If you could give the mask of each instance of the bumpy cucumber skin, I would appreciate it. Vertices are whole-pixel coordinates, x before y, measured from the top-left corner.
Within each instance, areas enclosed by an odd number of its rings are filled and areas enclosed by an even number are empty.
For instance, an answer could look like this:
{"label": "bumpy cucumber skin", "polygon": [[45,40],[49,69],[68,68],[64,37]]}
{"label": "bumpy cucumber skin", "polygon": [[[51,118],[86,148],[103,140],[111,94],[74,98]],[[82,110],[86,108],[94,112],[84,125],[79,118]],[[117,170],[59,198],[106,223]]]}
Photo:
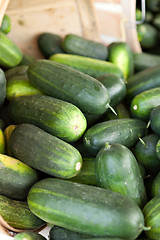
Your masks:
{"label": "bumpy cucumber skin", "polygon": [[6,80],[5,75],[2,69],[0,69],[0,109],[3,104],[5,100],[6,94]]}
{"label": "bumpy cucumber skin", "polygon": [[108,55],[108,61],[109,61],[115,64],[120,68],[123,73],[125,79],[132,75],[133,75],[134,71],[134,60],[132,51],[130,47],[127,43],[123,42],[114,42],[110,44],[109,43],[108,50],[109,54]]}
{"label": "bumpy cucumber skin", "polygon": [[130,112],[132,117],[135,118],[140,119],[147,122],[149,120],[150,116],[150,114],[153,108],[159,105],[160,99],[160,87],[156,87],[158,88],[153,88],[140,93],[133,98],[130,105]]}
{"label": "bumpy cucumber skin", "polygon": [[123,78],[124,77],[122,72],[119,67],[112,63],[111,62],[87,57],[70,54],[53,54],[55,55],[51,55],[49,59],[56,62],[63,64],[64,64],[84,73],[93,77],[98,77],[102,75],[112,73],[117,75]]}
{"label": "bumpy cucumber skin", "polygon": [[106,60],[108,56],[108,47],[103,44],[102,43],[91,40],[89,40],[83,37],[73,34],[67,34],[63,39],[62,43],[61,43],[63,50],[67,53],[72,54],[89,57],[104,60]]}
{"label": "bumpy cucumber skin", "polygon": [[24,232],[17,234],[14,238],[14,240],[46,240],[46,238],[39,234],[35,232],[29,231],[24,231]]}
{"label": "bumpy cucumber skin", "polygon": [[160,87],[160,77],[159,79],[160,71],[160,66],[155,66],[157,67],[151,67],[139,72],[135,74],[129,78],[127,80],[127,89],[126,98],[129,100],[133,98],[138,94],[142,92],[156,87]]}
{"label": "bumpy cucumber skin", "polygon": [[22,58],[22,53],[20,49],[13,42],[13,41],[8,38],[5,34],[0,31],[0,65],[6,67],[14,67],[18,65],[21,62]]}
{"label": "bumpy cucumber skin", "polygon": [[47,178],[49,179],[44,179],[35,184],[31,189],[28,196],[28,203],[32,212],[46,221],[52,224],[82,233],[100,237],[126,238],[137,238],[142,231],[144,225],[144,221],[142,213],[139,207],[130,199],[120,194],[110,191],[110,190],[87,185],[72,182],[60,179]]}
{"label": "bumpy cucumber skin", "polygon": [[129,148],[134,146],[134,145],[139,138],[140,137],[142,137],[147,134],[147,129],[146,124],[141,120],[137,119],[133,119],[129,118],[131,119],[119,119],[111,120],[95,124],[95,125],[88,129],[85,133],[83,138],[84,144],[88,152],[95,156],[101,148],[102,147],[104,146],[106,142],[113,143],[118,143],[124,145]]}
{"label": "bumpy cucumber skin", "polygon": [[46,224],[46,223],[31,212],[26,202],[19,201],[11,199],[2,195],[0,195],[0,214],[5,221],[11,226],[17,229],[27,230],[36,229],[40,228]]}
{"label": "bumpy cucumber skin", "polygon": [[31,124],[20,124],[14,129],[9,139],[9,147],[11,152],[15,158],[19,159],[23,162],[32,167],[41,171],[49,174],[56,177],[65,178],[69,178],[73,177],[78,174],[81,168],[82,164],[82,158],[78,150],[69,144],[58,138]]}
{"label": "bumpy cucumber skin", "polygon": [[27,196],[29,191],[33,184],[37,182],[39,180],[38,173],[33,169],[27,165],[18,160],[3,154],[0,154],[0,166],[1,164],[0,173],[0,194],[16,200],[22,200],[26,199]]}
{"label": "bumpy cucumber skin", "polygon": [[117,192],[132,199],[138,206],[142,208],[146,204],[147,200],[145,188],[142,176],[136,159],[133,154],[128,148],[123,145],[119,144],[112,144],[106,143],[104,147],[97,153],[95,164],[96,162],[96,177],[98,186],[104,188],[109,189],[112,191]]}
{"label": "bumpy cucumber skin", "polygon": [[154,107],[150,114],[150,120],[151,128],[155,134],[158,134],[156,135],[160,136],[160,107],[159,105],[156,107]]}
{"label": "bumpy cucumber skin", "polygon": [[36,86],[46,94],[51,96],[71,103],[77,106],[82,112],[90,114],[100,114],[105,112],[108,107],[110,100],[108,91],[103,84],[102,84],[96,79],[92,77],[67,66],[48,60],[37,60],[29,66],[28,71],[29,80]]}
{"label": "bumpy cucumber skin", "polygon": [[65,101],[48,96],[36,95],[30,96],[22,96],[14,99],[13,98],[8,107],[8,112],[10,117],[14,122],[15,124],[26,123],[30,123],[35,125],[41,128],[49,133],[62,139],[68,142],[73,142],[78,140],[83,134],[86,129],[87,125],[86,119],[80,109],[74,105]]}

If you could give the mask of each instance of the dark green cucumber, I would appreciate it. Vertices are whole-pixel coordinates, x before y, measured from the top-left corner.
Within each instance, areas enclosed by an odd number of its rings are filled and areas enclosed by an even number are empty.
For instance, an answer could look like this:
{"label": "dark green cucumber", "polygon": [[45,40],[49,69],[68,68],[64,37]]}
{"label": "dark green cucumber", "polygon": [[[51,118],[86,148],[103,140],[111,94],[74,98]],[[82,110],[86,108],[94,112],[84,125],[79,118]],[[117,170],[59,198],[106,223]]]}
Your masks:
{"label": "dark green cucumber", "polygon": [[6,34],[10,32],[11,28],[11,21],[10,17],[6,14],[4,14],[0,28],[0,32],[1,31]]}
{"label": "dark green cucumber", "polygon": [[5,100],[6,94],[6,80],[5,75],[2,69],[0,69],[0,109],[3,104]]}
{"label": "dark green cucumber", "polygon": [[46,224],[46,223],[31,212],[26,202],[19,201],[10,199],[10,198],[0,195],[0,216],[11,226],[16,229],[29,230],[39,229],[40,228]]}
{"label": "dark green cucumber", "polygon": [[123,73],[125,79],[132,75],[133,75],[134,71],[134,62],[133,53],[129,45],[125,42],[121,42],[115,41],[117,42],[112,42],[112,43],[108,45],[108,61],[113,63],[117,65],[121,70]]}
{"label": "dark green cucumber", "polygon": [[29,231],[24,231],[24,232],[16,234],[16,237],[15,235],[14,240],[45,240],[47,239],[40,234],[35,232]]}
{"label": "dark green cucumber", "polygon": [[93,41],[95,40],[90,40],[80,36],[73,34],[67,34],[63,39],[61,45],[64,51],[69,54],[73,54],[77,55],[84,56],[97,59],[106,60],[108,56],[108,47],[103,44],[99,42]]}
{"label": "dark green cucumber", "polygon": [[118,143],[124,145],[129,148],[134,146],[134,145],[138,140],[139,138],[144,136],[147,132],[147,128],[145,123],[142,121],[138,119],[133,119],[129,118],[131,119],[120,119],[110,120],[103,122],[98,123],[93,126],[86,131],[83,138],[85,147],[91,154],[96,155],[100,149],[104,146],[106,142],[113,143]]}
{"label": "dark green cucumber", "polygon": [[67,66],[48,60],[37,60],[29,66],[28,71],[29,80],[42,91],[51,96],[57,98],[67,101],[79,107],[82,112],[90,114],[100,114],[106,111],[109,105],[110,99],[108,91],[104,86],[104,85],[94,78]]}
{"label": "dark green cucumber", "polygon": [[77,183],[74,183],[70,181],[54,178],[47,178],[49,179],[44,179],[35,184],[31,189],[28,195],[28,203],[30,208],[33,213],[49,223],[75,231],[82,233],[100,237],[125,238],[125,239],[129,238],[134,239],[139,236],[144,228],[144,221],[142,213],[139,207],[130,199],[118,193],[113,192],[107,189],[99,188],[94,186]]}
{"label": "dark green cucumber", "polygon": [[160,87],[156,87],[158,88],[153,88],[140,93],[133,98],[131,102],[130,109],[131,115],[133,118],[137,118],[142,120],[144,121],[148,121],[150,117],[150,114],[153,108],[159,105],[160,99]]}
{"label": "dark green cucumber", "polygon": [[101,76],[100,76],[97,78],[107,89],[109,93],[110,99],[110,105],[113,107],[117,106],[124,98],[126,94],[126,85],[123,79],[120,77],[114,74],[106,74]]}
{"label": "dark green cucumber", "polygon": [[6,155],[0,154],[0,167],[1,165],[0,172],[0,194],[8,197],[14,199],[20,200],[24,200],[27,196],[29,191],[33,184],[39,180],[37,172],[33,169],[27,165],[23,163],[17,159],[10,157]]}
{"label": "dark green cucumber", "polygon": [[24,65],[20,66],[22,65],[11,68],[6,71],[5,70],[5,75],[7,80],[15,76],[18,76],[27,77],[27,74],[28,66]]}
{"label": "dark green cucumber", "polygon": [[159,172],[154,179],[152,183],[151,189],[152,197],[154,197],[158,195],[159,193],[160,195],[160,172]]}
{"label": "dark green cucumber", "polygon": [[26,123],[30,123],[35,125],[41,128],[49,133],[62,139],[69,142],[77,141],[83,134],[86,129],[86,120],[82,112],[74,105],[68,102],[48,96],[38,95],[33,95],[31,96],[23,96],[16,98],[12,99],[12,100],[8,106],[8,112],[10,117],[15,124]]}
{"label": "dark green cucumber", "polygon": [[49,59],[55,62],[57,62],[72,67],[72,68],[87,74],[95,78],[105,74],[112,73],[113,73],[123,78],[123,74],[119,67],[112,63],[111,62],[87,57],[70,54],[59,54],[61,53],[57,54],[51,55]]}
{"label": "dark green cucumber", "polygon": [[0,129],[0,154],[4,154],[5,152],[5,140],[4,133],[2,129]]}
{"label": "dark green cucumber", "polygon": [[41,171],[49,174],[56,177],[65,178],[69,178],[73,177],[78,174],[81,168],[82,162],[82,158],[78,150],[69,144],[58,138],[33,125],[29,124],[19,124],[13,131],[9,139],[9,147],[11,152],[15,158],[19,159],[23,162],[32,167]]}
{"label": "dark green cucumber", "polygon": [[99,187],[105,188],[115,192],[117,192],[132,199],[138,206],[142,208],[146,204],[147,200],[145,188],[142,176],[136,159],[133,154],[128,148],[123,145],[119,144],[112,144],[106,143],[104,147],[98,152],[95,162],[96,176],[97,183]]}
{"label": "dark green cucumber", "polygon": [[145,168],[149,174],[160,171],[160,161],[157,156],[156,153],[156,146],[159,139],[159,137],[155,134],[149,134],[145,136],[137,142],[134,149],[134,153],[136,157],[136,158]]}
{"label": "dark green cucumber", "polygon": [[143,52],[141,53],[134,53],[134,61],[135,71],[138,72],[148,68],[153,67],[160,65],[160,56],[158,56],[154,54]]}
{"label": "dark green cucumber", "polygon": [[48,58],[53,54],[59,53],[63,53],[64,51],[62,47],[61,48],[62,37],[59,35],[53,33],[45,32],[39,35],[37,40],[38,46],[41,52],[44,56],[44,57]]}
{"label": "dark green cucumber", "polygon": [[18,46],[9,38],[2,32],[0,30],[0,65],[6,67],[12,67],[16,66],[21,62],[22,58],[22,53]]}
{"label": "dark green cucumber", "polygon": [[150,122],[151,128],[155,134],[157,134],[160,138],[160,105],[159,105],[155,107],[154,107],[150,114]]}
{"label": "dark green cucumber", "polygon": [[149,238],[157,240],[160,239],[160,227],[159,229],[160,221],[159,215],[160,207],[160,195],[157,195],[157,196],[151,199],[145,206],[143,210],[144,220],[145,218],[145,226],[149,228],[148,229],[145,233]]}
{"label": "dark green cucumber", "polygon": [[44,95],[44,93],[40,90],[37,88],[32,84],[30,82],[26,77],[20,76],[15,76],[11,78],[7,81],[6,88],[6,98],[9,102],[12,98],[16,98],[20,96],[24,96],[39,95]]}
{"label": "dark green cucumber", "polygon": [[95,158],[83,158],[83,163],[81,171],[78,174],[78,175],[68,180],[75,182],[85,184],[94,185],[92,186],[96,185],[96,181],[95,168]]}
{"label": "dark green cucumber", "polygon": [[137,25],[137,32],[139,41],[142,48],[142,49],[146,50],[147,49],[151,49],[157,46],[158,44],[158,31],[152,24],[148,23],[142,23],[144,24]]}
{"label": "dark green cucumber", "polygon": [[128,77],[127,84],[127,89],[126,98],[129,100],[136,96],[138,94],[142,92],[156,87],[160,87],[160,77],[159,79],[160,71],[160,66],[155,66],[157,67],[151,67],[139,72],[135,74],[129,78]]}

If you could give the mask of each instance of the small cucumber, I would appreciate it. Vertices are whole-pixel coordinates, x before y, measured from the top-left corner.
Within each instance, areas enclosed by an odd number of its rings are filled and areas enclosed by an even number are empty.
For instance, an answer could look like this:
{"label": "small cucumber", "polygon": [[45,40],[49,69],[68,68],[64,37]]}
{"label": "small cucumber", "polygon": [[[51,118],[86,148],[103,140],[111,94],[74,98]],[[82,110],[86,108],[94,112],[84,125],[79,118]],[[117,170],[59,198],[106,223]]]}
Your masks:
{"label": "small cucumber", "polygon": [[147,200],[145,188],[142,176],[136,159],[133,154],[128,148],[123,145],[119,144],[112,144],[106,143],[104,147],[99,151],[96,157],[95,164],[96,178],[98,186],[104,188],[108,189],[112,191],[117,192],[132,199],[138,206],[142,208],[146,204]]}
{"label": "small cucumber", "polygon": [[134,119],[128,118],[130,119],[120,119],[110,120],[103,122],[98,123],[94,125],[86,131],[83,138],[84,144],[86,148],[92,155],[96,155],[100,149],[104,146],[106,142],[113,143],[118,143],[124,145],[129,148],[134,146],[134,145],[138,140],[139,138],[144,136],[147,132],[147,128],[145,123],[142,121],[138,119]]}
{"label": "small cucumber", "polygon": [[159,105],[160,99],[160,87],[156,87],[158,88],[153,88],[140,93],[133,98],[131,102],[130,109],[131,115],[133,118],[137,118],[142,120],[144,121],[148,121],[150,117],[150,114],[153,108]]}
{"label": "small cucumber", "polygon": [[0,154],[0,167],[1,165],[0,172],[0,194],[16,200],[22,200],[26,199],[27,196],[29,191],[33,184],[37,182],[39,180],[37,172],[33,169],[27,165],[16,159],[3,154]]}
{"label": "small cucumber", "polygon": [[29,231],[24,231],[24,232],[16,234],[16,237],[15,235],[14,240],[46,240],[46,238],[42,236],[42,235],[35,232]]}
{"label": "small cucumber", "polygon": [[85,38],[74,34],[67,34],[63,39],[61,45],[64,51],[69,54],[73,54],[77,55],[84,56],[97,59],[106,60],[108,56],[108,50],[107,46],[106,46],[100,42],[98,42],[91,40]]}
{"label": "small cucumber", "polygon": [[30,211],[30,210],[27,203],[25,202],[14,200],[11,199],[7,197],[0,195],[0,214],[3,219],[11,226],[16,229],[29,230],[38,229],[46,225],[46,223]]}
{"label": "small cucumber", "polygon": [[4,14],[0,28],[0,32],[1,31],[6,34],[10,32],[11,28],[11,21],[10,17],[6,14]]}

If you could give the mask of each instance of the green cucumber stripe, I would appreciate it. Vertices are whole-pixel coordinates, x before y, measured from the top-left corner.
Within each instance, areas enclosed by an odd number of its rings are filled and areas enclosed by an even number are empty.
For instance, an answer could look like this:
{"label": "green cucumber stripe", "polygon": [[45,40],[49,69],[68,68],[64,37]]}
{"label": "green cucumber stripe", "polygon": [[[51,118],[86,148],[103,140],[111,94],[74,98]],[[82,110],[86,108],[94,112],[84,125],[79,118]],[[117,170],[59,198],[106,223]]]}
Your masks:
{"label": "green cucumber stripe", "polygon": [[[15,51],[15,47],[13,44],[13,47],[8,47],[8,45],[6,45],[6,42],[2,41],[2,43],[0,39],[0,47],[3,48],[2,50],[4,49],[5,52],[7,49],[7,52],[11,53],[12,57],[16,58],[14,59],[19,59],[19,54],[17,58],[17,54],[16,56],[14,49]],[[20,53],[19,50],[20,49],[17,49],[19,53]],[[5,56],[4,60],[6,58],[6,54]],[[0,51],[2,52],[4,51]]]}

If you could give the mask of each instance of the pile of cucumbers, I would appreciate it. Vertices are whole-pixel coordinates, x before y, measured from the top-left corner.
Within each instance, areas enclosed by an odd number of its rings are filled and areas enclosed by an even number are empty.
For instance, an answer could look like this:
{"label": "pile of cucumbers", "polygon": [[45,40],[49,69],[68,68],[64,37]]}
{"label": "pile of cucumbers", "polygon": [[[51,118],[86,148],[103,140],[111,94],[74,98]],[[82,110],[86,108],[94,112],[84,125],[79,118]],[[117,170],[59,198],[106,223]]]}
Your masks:
{"label": "pile of cucumbers", "polygon": [[[126,42],[113,42],[107,46],[102,43],[69,33],[63,37],[53,33],[44,32],[37,37],[37,47],[44,57],[40,60],[24,54],[9,38],[1,28],[0,37],[0,175],[0,225],[6,231],[15,233],[15,240],[30,239],[46,239],[39,232],[48,225],[50,229],[48,236],[50,240],[78,240],[82,239],[99,240],[116,240],[153,239],[158,240],[160,236],[160,138],[160,61],[157,56],[148,53],[134,54]],[[145,61],[147,57],[153,60],[151,65],[150,60]]]}

